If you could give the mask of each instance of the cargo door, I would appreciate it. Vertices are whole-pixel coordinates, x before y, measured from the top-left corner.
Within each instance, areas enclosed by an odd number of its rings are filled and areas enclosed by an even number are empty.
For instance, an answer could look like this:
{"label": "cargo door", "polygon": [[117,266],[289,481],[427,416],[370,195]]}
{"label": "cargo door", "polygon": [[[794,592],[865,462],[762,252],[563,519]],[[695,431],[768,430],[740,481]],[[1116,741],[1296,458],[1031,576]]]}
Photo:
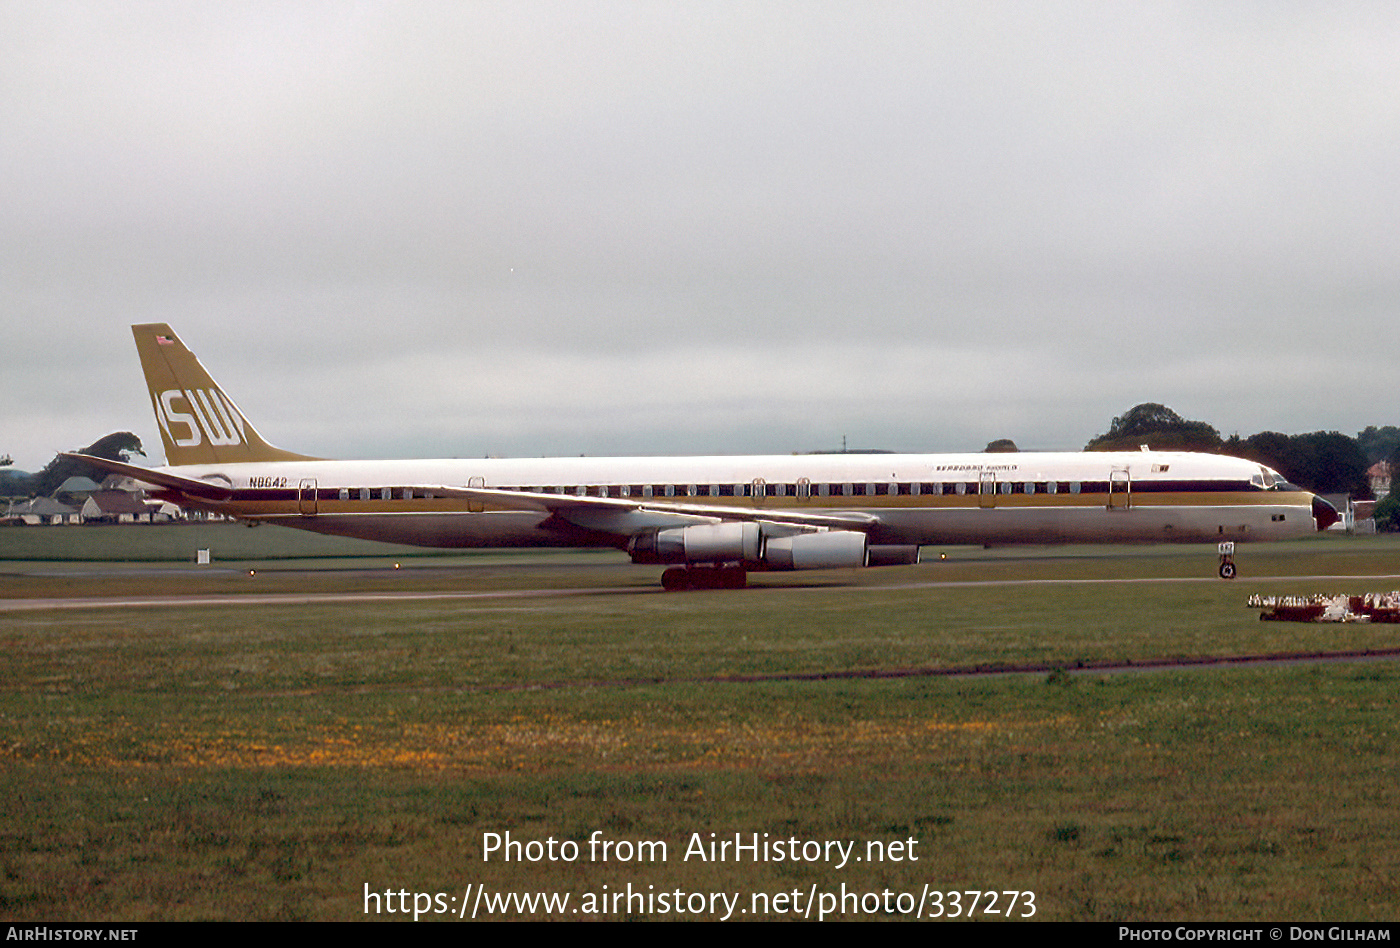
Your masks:
{"label": "cargo door", "polygon": [[1108,508],[1126,510],[1131,507],[1131,480],[1128,468],[1112,469],[1109,478],[1109,487]]}
{"label": "cargo door", "polygon": [[298,512],[305,516],[314,516],[318,514],[317,493],[317,480],[312,478],[301,479],[298,491]]}

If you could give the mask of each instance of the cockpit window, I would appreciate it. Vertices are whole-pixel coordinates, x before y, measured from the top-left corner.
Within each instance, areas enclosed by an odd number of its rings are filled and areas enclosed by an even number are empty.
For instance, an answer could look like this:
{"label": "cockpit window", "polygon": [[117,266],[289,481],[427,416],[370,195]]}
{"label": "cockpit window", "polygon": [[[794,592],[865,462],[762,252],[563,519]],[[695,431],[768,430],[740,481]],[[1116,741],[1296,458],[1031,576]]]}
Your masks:
{"label": "cockpit window", "polygon": [[1251,478],[1252,483],[1266,490],[1296,492],[1302,489],[1288,482],[1284,477],[1274,470],[1261,466],[1260,473]]}

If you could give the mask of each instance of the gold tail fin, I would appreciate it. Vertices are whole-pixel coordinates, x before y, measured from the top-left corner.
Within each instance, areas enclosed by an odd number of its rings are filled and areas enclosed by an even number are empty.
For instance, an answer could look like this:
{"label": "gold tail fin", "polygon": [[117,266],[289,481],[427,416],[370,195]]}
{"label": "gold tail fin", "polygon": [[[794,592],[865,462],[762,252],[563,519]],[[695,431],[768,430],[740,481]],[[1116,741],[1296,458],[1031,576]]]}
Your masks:
{"label": "gold tail fin", "polygon": [[167,324],[141,324],[132,328],[163,443],[167,462],[170,466],[309,459],[305,456],[274,447],[263,439],[190,351]]}

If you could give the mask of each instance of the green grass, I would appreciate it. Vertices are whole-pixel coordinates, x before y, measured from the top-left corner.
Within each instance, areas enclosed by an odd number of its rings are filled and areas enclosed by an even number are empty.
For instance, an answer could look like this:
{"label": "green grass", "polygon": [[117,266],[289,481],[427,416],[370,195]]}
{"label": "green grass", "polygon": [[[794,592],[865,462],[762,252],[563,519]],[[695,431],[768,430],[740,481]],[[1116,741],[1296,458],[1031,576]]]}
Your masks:
{"label": "green grass", "polygon": [[[986,889],[1035,891],[1038,919],[1133,920],[1390,920],[1400,914],[1400,812],[1396,728],[1400,667],[1390,662],[1105,675],[1045,674],[995,678],[732,682],[701,680],[713,676],[1037,661],[1070,667],[1079,659],[1395,646],[1394,626],[1264,624],[1243,603],[1250,593],[1330,590],[1316,581],[1099,582],[1144,576],[1209,577],[1214,551],[1152,549],[952,550],[948,562],[885,571],[756,577],[766,588],[671,595],[654,591],[655,574],[602,554],[435,560],[425,569],[259,569],[259,573],[6,564],[0,595],[163,594],[173,582],[190,590],[438,589],[599,587],[596,594],[383,603],[139,608],[0,614],[0,918],[10,920],[363,919],[364,888],[460,896],[468,882],[500,891],[614,892],[626,890],[751,893]],[[918,860],[846,866],[787,862],[702,863],[681,858],[691,833],[886,842],[915,838]],[[1244,575],[1394,575],[1400,555],[1395,541],[1362,539],[1246,548],[1240,558]],[[517,840],[573,840],[586,847],[579,863],[483,861],[483,834],[510,832]],[[588,862],[586,842],[595,831],[611,841],[666,841],[666,862]],[[1398,583],[1357,581],[1338,590],[1388,589]],[[1001,579],[1058,579],[1042,585],[1001,585]]]}
{"label": "green grass", "polygon": [[440,551],[316,534],[305,531],[231,522],[189,522],[158,524],[90,524],[63,526],[0,526],[0,561],[77,561],[195,562],[198,549],[210,549],[215,559],[229,560],[340,556],[344,557],[437,555]]}

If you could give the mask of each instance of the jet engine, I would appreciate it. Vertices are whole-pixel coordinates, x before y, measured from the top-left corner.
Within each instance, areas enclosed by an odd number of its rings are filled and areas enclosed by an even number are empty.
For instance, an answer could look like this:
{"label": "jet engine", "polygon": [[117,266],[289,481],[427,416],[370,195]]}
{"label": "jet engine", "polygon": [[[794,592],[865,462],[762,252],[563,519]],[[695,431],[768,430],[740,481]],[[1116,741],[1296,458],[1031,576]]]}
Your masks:
{"label": "jet engine", "polygon": [[[748,570],[793,570],[861,567],[867,564],[868,542],[864,532],[842,530],[805,530],[768,522],[728,522],[643,531],[629,540],[628,551],[634,562],[649,564],[683,564],[689,566],[736,565]],[[886,547],[881,550],[903,549]]]}

